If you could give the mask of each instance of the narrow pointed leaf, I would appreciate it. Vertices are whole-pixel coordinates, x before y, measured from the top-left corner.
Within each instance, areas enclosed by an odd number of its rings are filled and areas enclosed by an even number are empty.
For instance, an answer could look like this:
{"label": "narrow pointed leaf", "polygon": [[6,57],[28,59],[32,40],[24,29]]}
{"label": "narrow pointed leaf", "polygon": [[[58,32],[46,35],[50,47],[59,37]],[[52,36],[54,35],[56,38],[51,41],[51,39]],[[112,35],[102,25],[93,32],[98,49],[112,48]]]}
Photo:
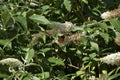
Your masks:
{"label": "narrow pointed leaf", "polygon": [[44,17],[46,16],[38,15],[33,15],[29,18],[35,22],[39,23],[40,24],[50,24],[49,20],[46,18]]}

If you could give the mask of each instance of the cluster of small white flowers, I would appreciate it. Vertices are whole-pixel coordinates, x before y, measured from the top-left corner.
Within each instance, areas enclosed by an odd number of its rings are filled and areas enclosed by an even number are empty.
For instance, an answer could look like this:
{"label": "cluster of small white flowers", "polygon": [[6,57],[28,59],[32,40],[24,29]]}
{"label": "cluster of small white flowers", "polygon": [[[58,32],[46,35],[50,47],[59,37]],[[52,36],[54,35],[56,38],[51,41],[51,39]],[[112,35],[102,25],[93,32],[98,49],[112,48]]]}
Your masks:
{"label": "cluster of small white flowers", "polygon": [[19,67],[23,65],[23,63],[19,60],[15,58],[8,58],[0,60],[0,63],[3,65],[7,65],[11,67]]}
{"label": "cluster of small white flowers", "polygon": [[65,30],[68,31],[70,30],[73,25],[71,22],[66,22],[64,23],[65,27]]}
{"label": "cluster of small white flowers", "polygon": [[90,80],[102,80],[100,79],[95,77],[95,76],[91,76],[87,79]]}
{"label": "cluster of small white flowers", "polygon": [[102,58],[101,59],[102,62],[113,65],[120,65],[120,52],[112,54],[106,56]]}
{"label": "cluster of small white flowers", "polygon": [[102,12],[101,17],[102,19],[106,19],[110,18],[110,14],[112,14],[108,11],[103,13]]}
{"label": "cluster of small white flowers", "polygon": [[64,42],[65,44],[74,43],[80,43],[81,33],[78,33],[68,36],[65,37]]}
{"label": "cluster of small white flowers", "polygon": [[105,19],[114,18],[119,18],[120,16],[120,7],[119,7],[116,9],[105,12],[102,14],[101,13],[101,18]]}
{"label": "cluster of small white flowers", "polygon": [[70,30],[73,25],[71,22],[67,22],[67,21],[64,23],[54,23],[53,26],[55,31],[66,32],[70,32]]}

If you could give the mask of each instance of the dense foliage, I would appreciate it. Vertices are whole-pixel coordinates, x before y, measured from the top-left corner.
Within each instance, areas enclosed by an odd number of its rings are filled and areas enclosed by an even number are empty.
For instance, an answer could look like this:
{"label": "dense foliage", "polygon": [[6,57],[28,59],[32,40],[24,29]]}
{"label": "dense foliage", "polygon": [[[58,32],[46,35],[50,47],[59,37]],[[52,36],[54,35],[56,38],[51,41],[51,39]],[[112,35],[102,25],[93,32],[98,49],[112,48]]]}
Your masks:
{"label": "dense foliage", "polygon": [[[103,12],[117,8],[120,2],[119,0],[1,0],[0,3],[0,60],[8,58],[10,59],[7,59],[8,63],[4,62],[5,65],[0,64],[0,78],[7,80],[95,80],[89,78],[95,77],[100,79],[98,80],[108,80],[119,79],[120,73],[119,66],[112,65],[101,62],[100,58],[112,53],[120,52],[120,47],[114,41],[115,37],[120,37],[120,23],[119,18],[110,19],[104,20],[101,19],[101,15]],[[37,40],[32,41],[34,37],[33,35],[42,32],[53,29],[54,26],[49,25],[56,22],[63,23],[67,21],[72,22],[74,28],[68,33],[64,35],[64,34],[45,35],[40,36]],[[64,37],[75,33],[79,33],[83,34],[80,39],[79,43],[73,41],[68,44],[63,44],[56,42],[61,36]],[[11,69],[11,64],[12,64],[11,60],[15,60],[12,66],[17,65],[23,63],[23,69]],[[11,59],[15,57],[17,59]],[[69,38],[68,41],[69,43]]]}

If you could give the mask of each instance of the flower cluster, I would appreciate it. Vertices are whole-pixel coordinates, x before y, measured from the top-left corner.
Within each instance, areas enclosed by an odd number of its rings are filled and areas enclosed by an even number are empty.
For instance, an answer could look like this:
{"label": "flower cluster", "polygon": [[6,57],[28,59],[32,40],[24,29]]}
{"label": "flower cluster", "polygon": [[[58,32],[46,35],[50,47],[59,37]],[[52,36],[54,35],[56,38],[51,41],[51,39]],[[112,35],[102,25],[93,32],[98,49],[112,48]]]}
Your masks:
{"label": "flower cluster", "polygon": [[34,34],[32,36],[31,44],[32,44],[38,41],[38,40],[41,36],[46,35],[42,32]]}
{"label": "flower cluster", "polygon": [[72,43],[76,44],[77,42],[79,44],[80,43],[81,33],[76,33],[69,36],[66,36],[64,40],[64,44],[68,44]]}
{"label": "flower cluster", "polygon": [[73,25],[71,22],[67,22],[67,21],[64,23],[54,23],[53,25],[54,29],[53,30],[63,33],[68,32],[70,32],[70,30]]}
{"label": "flower cluster", "polygon": [[117,9],[115,9],[110,11],[104,12],[102,15],[101,13],[101,17],[102,19],[106,19],[113,18],[120,17],[120,8]]}
{"label": "flower cluster", "polygon": [[100,79],[95,77],[95,76],[91,76],[87,79],[90,80],[102,80]]}
{"label": "flower cluster", "polygon": [[36,43],[34,42],[38,41],[39,38],[45,35],[50,36],[48,37],[53,36],[55,36],[57,34],[63,34],[61,35],[65,37],[64,38],[60,37],[58,39],[57,43],[60,44],[62,43],[63,44],[67,45],[73,43],[75,44],[80,43],[80,39],[83,34],[81,33],[76,33],[72,34],[71,31],[72,26],[73,28],[73,24],[70,22],[67,22],[63,23],[51,23],[50,26],[54,28],[50,30],[46,30],[45,32],[40,32],[36,34],[33,34],[32,38],[33,36],[31,43]]}
{"label": "flower cluster", "polygon": [[19,67],[23,65],[23,63],[19,60],[15,58],[8,58],[0,60],[0,63],[3,65],[7,65],[11,67]]}
{"label": "flower cluster", "polygon": [[40,32],[32,35],[32,39],[31,43],[36,43],[34,42],[38,41],[39,38],[45,35],[52,36],[54,36],[59,33],[64,34],[69,33],[70,32],[73,25],[71,22],[67,22],[67,21],[64,23],[52,23],[49,25],[53,28],[51,30],[47,30],[44,32]]}
{"label": "flower cluster", "polygon": [[120,65],[120,52],[112,54],[106,56],[102,58],[101,59],[102,62],[113,65]]}

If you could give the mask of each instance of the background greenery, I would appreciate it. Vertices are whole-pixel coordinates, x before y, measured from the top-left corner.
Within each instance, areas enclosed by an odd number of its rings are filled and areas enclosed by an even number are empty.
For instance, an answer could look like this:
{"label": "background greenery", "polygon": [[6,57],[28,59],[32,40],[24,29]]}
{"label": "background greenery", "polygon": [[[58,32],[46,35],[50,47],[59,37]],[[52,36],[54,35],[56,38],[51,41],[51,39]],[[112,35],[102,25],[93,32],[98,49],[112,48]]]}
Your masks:
{"label": "background greenery", "polygon": [[[17,71],[15,72],[17,73],[11,73],[8,71],[8,67],[6,66],[1,65],[0,68],[0,79],[15,80],[70,80],[88,80],[89,76],[94,76],[98,78],[102,78],[99,80],[114,80],[112,79],[118,80],[120,75],[119,69],[120,67],[105,64],[99,61],[100,58],[108,54],[109,54],[120,51],[120,47],[115,44],[114,39],[115,37],[119,36],[120,28],[119,29],[120,24],[119,19],[102,20],[100,16],[103,12],[117,8],[120,2],[119,0],[0,0],[0,59],[8,58],[11,57],[16,58],[20,60],[26,65],[25,70]],[[35,32],[36,33],[50,29],[51,28],[47,25],[54,22],[63,22],[68,21],[74,23],[72,24],[76,24],[74,32],[81,32],[81,31],[85,33],[85,37],[81,39],[81,44],[60,45],[55,42],[55,40],[58,36],[49,37],[47,36],[43,36],[38,40],[40,41],[31,44],[32,36]]]}

